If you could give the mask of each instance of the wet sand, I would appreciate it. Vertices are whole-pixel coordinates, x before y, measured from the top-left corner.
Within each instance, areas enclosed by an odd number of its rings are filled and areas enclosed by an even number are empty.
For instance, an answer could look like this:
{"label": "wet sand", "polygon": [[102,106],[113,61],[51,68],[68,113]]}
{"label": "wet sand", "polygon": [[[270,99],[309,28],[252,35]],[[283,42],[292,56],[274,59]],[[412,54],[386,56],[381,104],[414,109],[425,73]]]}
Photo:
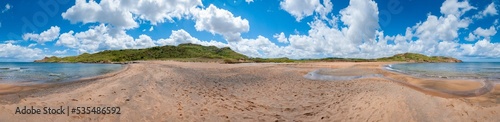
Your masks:
{"label": "wet sand", "polygon": [[[312,63],[290,64],[228,64],[206,63],[187,63],[167,61],[148,61],[129,65],[126,69],[115,73],[65,84],[61,84],[12,92],[6,89],[0,91],[4,93],[0,95],[0,121],[21,121],[26,120],[49,121],[295,121],[454,121],[500,121],[500,85],[495,85],[493,89],[484,95],[473,97],[461,97],[439,92],[439,90],[462,91],[474,90],[482,86],[480,82],[452,80],[435,82],[436,79],[424,79],[382,70],[382,66],[390,63],[371,62],[367,63]],[[33,106],[37,108],[67,106],[73,107],[116,106],[121,108],[121,114],[117,115],[28,115],[15,114],[16,107]],[[345,81],[323,81],[309,80],[302,77],[307,73],[320,68],[351,68],[353,67],[369,70],[398,81],[392,81],[385,78],[370,78]],[[0,86],[0,88],[10,88],[13,86]]]}

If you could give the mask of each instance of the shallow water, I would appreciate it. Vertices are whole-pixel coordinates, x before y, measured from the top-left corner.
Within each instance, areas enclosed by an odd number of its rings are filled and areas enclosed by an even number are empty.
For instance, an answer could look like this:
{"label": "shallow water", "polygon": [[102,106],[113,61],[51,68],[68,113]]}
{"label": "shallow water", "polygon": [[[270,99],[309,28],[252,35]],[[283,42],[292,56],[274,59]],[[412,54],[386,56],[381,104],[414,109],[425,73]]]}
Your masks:
{"label": "shallow water", "polygon": [[500,63],[401,63],[403,64],[398,64],[386,65],[386,69],[407,74],[420,77],[442,78],[451,79],[496,79],[500,77]]}
{"label": "shallow water", "polygon": [[90,77],[100,75],[111,72],[116,71],[122,68],[122,65],[118,64],[96,64],[74,63],[43,63],[21,62],[8,63],[6,62],[0,62],[0,83],[26,84],[41,83],[53,83],[64,82],[86,77]]}
{"label": "shallow water", "polygon": [[378,77],[382,77],[384,76],[380,74],[376,74],[374,71],[365,69],[351,68],[334,69],[330,69],[322,68],[324,69],[320,69],[310,72],[304,76],[305,78],[313,80],[317,80],[336,81],[344,81],[358,79],[365,78]]}
{"label": "shallow water", "polygon": [[[382,75],[374,69],[359,68],[355,67],[351,67],[349,68],[345,68],[331,69],[325,68],[312,71],[305,75],[304,78],[312,80],[333,81],[348,81],[357,79],[370,78],[380,78],[395,82],[412,88],[426,92],[445,97],[453,96],[458,97],[471,97],[480,96],[491,92],[495,85],[494,83],[499,81],[500,79],[495,78],[494,75],[480,77],[480,76],[473,74],[472,73],[473,77],[462,77],[467,75],[463,75],[459,78],[475,78],[469,81],[473,82],[477,82],[481,84],[481,86],[465,90],[451,90],[455,87],[452,86],[457,86],[457,82],[448,82],[458,80],[450,78],[457,78],[461,75],[456,76],[450,75],[444,79],[438,80],[444,77],[436,77],[426,76],[427,77],[419,80],[420,84],[413,84],[405,80],[397,80],[387,76]],[[440,84],[448,84],[442,88],[437,86],[435,87],[426,87],[425,84],[434,84],[431,82],[440,82]],[[392,69],[391,64],[385,68],[395,71],[413,75],[415,75],[398,69]],[[433,75],[442,76],[442,75],[436,72],[437,73]],[[441,71],[448,74],[452,74],[455,72],[449,73]],[[416,74],[420,76],[425,76],[421,74],[420,74]],[[437,79],[435,80],[428,80],[430,79]],[[419,71],[425,71],[424,69]]]}

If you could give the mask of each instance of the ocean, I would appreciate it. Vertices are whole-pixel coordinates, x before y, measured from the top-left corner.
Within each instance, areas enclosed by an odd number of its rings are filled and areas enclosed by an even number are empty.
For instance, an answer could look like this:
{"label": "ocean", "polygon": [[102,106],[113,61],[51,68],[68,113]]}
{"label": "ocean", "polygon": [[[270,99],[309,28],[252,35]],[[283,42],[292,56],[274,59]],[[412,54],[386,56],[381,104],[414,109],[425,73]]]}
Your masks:
{"label": "ocean", "polygon": [[0,62],[0,83],[19,84],[24,84],[29,85],[29,84],[52,83],[67,82],[86,77],[96,76],[108,73],[119,70],[123,68],[123,66],[119,64],[98,64],[76,63],[44,63],[22,62]]}
{"label": "ocean", "polygon": [[466,62],[462,63],[406,63],[386,65],[386,69],[398,72],[415,76],[420,77],[442,78],[451,79],[496,79],[500,78],[500,62],[490,63],[481,63]]}

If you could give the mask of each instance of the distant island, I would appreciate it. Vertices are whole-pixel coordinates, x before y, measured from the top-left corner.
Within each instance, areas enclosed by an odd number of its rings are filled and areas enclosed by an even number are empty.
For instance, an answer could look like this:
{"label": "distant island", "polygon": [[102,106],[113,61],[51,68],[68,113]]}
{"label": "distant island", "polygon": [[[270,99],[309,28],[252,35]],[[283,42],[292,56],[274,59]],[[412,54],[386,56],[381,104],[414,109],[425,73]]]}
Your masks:
{"label": "distant island", "polygon": [[58,57],[53,56],[51,57],[46,57],[40,60],[35,60],[35,62],[72,63],[119,63],[143,60],[170,60],[196,62],[210,62],[233,63],[248,63],[253,62],[257,63],[274,62],[279,63],[290,62],[456,62],[462,62],[462,61],[452,57],[432,56],[428,56],[420,54],[412,53],[397,54],[393,56],[381,58],[373,59],[349,58],[333,58],[311,59],[300,59],[278,58],[251,58],[245,55],[235,52],[228,47],[220,48],[213,46],[204,46],[196,44],[189,44],[181,44],[177,46],[161,46],[142,49],[132,49],[112,50],[108,50],[92,54],[84,53],[78,56]]}

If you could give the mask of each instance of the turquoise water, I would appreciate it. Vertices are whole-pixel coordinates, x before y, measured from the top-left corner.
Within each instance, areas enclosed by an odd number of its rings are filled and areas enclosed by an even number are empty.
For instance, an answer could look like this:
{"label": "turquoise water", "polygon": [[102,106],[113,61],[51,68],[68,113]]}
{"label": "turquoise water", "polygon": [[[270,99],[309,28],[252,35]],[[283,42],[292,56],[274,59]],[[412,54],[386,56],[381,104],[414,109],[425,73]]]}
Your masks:
{"label": "turquoise water", "polygon": [[499,61],[494,63],[407,63],[387,65],[386,68],[390,70],[412,75],[422,77],[446,78],[451,79],[488,79],[486,78],[496,79],[500,78],[500,65]]}
{"label": "turquoise water", "polygon": [[75,80],[80,78],[89,77],[100,75],[111,72],[116,71],[122,68],[123,66],[119,64],[95,64],[73,63],[43,63],[21,62],[14,62],[10,63],[6,62],[0,62],[0,83],[17,83],[21,84],[44,83],[52,83],[65,82]]}

